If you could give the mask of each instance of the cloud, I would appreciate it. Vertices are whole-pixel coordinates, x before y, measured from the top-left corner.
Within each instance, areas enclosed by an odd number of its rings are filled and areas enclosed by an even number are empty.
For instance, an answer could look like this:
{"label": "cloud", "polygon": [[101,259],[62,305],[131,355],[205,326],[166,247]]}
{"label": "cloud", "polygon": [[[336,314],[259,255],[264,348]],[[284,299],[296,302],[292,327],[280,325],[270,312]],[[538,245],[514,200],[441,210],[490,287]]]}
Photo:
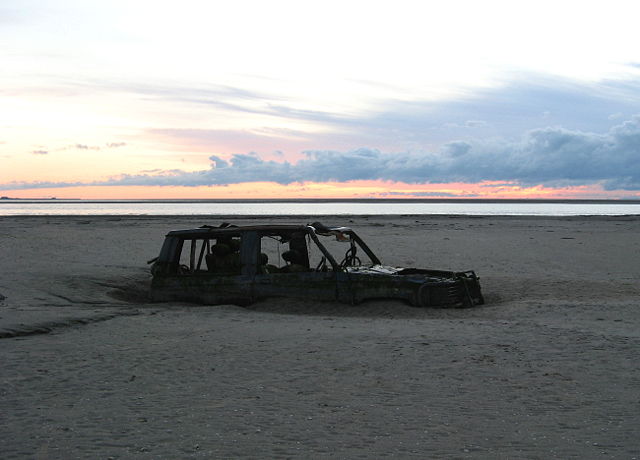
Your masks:
{"label": "cloud", "polygon": [[[103,149],[99,146],[95,145],[90,145],[79,143],[68,145],[54,149],[54,151],[80,150],[92,150],[99,151]],[[128,145],[124,142],[115,142],[113,143],[106,143],[105,147],[109,149],[122,147]],[[31,152],[34,154],[47,154],[50,152],[47,150],[36,150]]]}
{"label": "cloud", "polygon": [[88,86],[98,85],[106,89],[130,92],[152,98],[202,105],[240,114],[256,114],[288,119],[334,123],[338,123],[345,118],[342,114],[323,111],[294,108],[282,102],[279,97],[265,93],[227,85],[209,85],[205,87],[190,87],[170,86],[130,83],[125,82],[115,83],[86,82]]}
{"label": "cloud", "polygon": [[56,151],[78,150],[95,150],[97,151],[102,149],[98,146],[93,146],[85,144],[80,143],[76,143],[53,149]]}
{"label": "cloud", "polygon": [[465,127],[472,128],[485,126],[487,124],[485,121],[479,120],[467,120],[464,125]]}
{"label": "cloud", "polygon": [[437,153],[383,153],[378,150],[364,148],[343,152],[327,150],[311,150],[303,152],[305,157],[296,163],[284,161],[266,161],[255,155],[237,154],[226,160],[215,156],[211,157],[212,165],[210,169],[195,172],[173,173],[168,176],[129,175],[118,180],[129,185],[162,182],[178,185],[214,185],[261,181],[269,181],[285,184],[297,182],[315,182],[363,180],[385,180],[412,183],[441,183],[455,181],[473,182],[488,181],[516,181],[522,184],[577,184],[600,183],[611,189],[640,189],[640,116],[636,116],[602,134],[570,130],[559,127],[548,127],[529,131],[517,141],[494,140],[484,141],[459,141],[447,143]]}
{"label": "cloud", "polygon": [[1,185],[1,189],[56,187],[75,185],[107,185],[198,186],[223,185],[252,182],[273,182],[281,184],[312,182],[344,182],[360,180],[381,180],[416,184],[458,182],[475,183],[485,181],[503,181],[527,186],[536,185],[558,186],[598,184],[609,190],[640,190],[640,115],[611,128],[604,134],[585,132],[558,127],[547,127],[529,131],[516,141],[497,139],[481,141],[458,141],[445,144],[438,152],[420,154],[408,152],[384,153],[378,150],[363,148],[349,151],[315,150],[304,151],[302,159],[297,162],[265,160],[255,153],[234,155],[227,159],[214,155],[210,157],[211,165],[208,169],[187,172],[179,170],[161,171],[156,173],[126,174],[103,181],[70,184],[44,183],[18,183]]}
{"label": "cloud", "polygon": [[483,127],[487,125],[488,124],[484,121],[480,120],[468,120],[461,124],[449,122],[442,125],[446,128],[474,128]]}
{"label": "cloud", "polygon": [[74,148],[80,150],[100,150],[100,147],[98,146],[90,146],[83,144],[75,144],[75,145],[68,147],[70,148]]}
{"label": "cloud", "polygon": [[41,88],[42,93],[56,91],[63,95],[68,95],[69,87],[77,91],[98,91],[131,93],[141,98],[199,105],[239,114],[252,114],[265,115],[279,118],[334,123],[338,123],[345,118],[343,114],[315,110],[295,108],[282,102],[280,97],[261,92],[233,86],[212,84],[204,86],[189,87],[133,82],[121,80],[102,81],[98,80],[86,80],[79,82],[75,79],[65,83],[62,88]]}
{"label": "cloud", "polygon": [[[336,121],[335,128],[340,130],[342,138],[349,137],[357,140],[360,144],[371,145],[387,150],[415,150],[425,147],[435,149],[452,140],[470,140],[474,138],[494,138],[519,139],[524,132],[540,126],[563,126],[568,129],[596,132],[606,130],[621,120],[609,119],[610,114],[620,113],[624,114],[637,113],[640,105],[640,78],[631,78],[627,80],[607,80],[596,82],[583,82],[535,74],[523,74],[488,88],[462,92],[449,99],[433,100],[388,100],[381,103],[373,110],[357,118]],[[323,140],[331,141],[332,131]]]}

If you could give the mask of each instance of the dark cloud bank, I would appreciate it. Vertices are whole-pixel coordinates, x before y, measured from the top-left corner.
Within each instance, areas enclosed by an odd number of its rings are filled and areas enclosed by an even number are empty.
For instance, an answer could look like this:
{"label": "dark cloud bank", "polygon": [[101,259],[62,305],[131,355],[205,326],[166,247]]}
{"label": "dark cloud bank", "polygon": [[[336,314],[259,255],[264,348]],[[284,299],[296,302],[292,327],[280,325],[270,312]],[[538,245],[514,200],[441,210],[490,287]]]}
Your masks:
{"label": "dark cloud bank", "polygon": [[193,172],[176,170],[150,174],[126,175],[104,181],[89,183],[17,183],[0,186],[5,189],[58,187],[89,185],[108,185],[193,186],[226,185],[246,182],[267,181],[283,184],[314,182],[364,180],[381,180],[411,183],[443,183],[457,181],[473,183],[481,181],[514,181],[523,185],[565,186],[570,185],[600,184],[607,190],[640,190],[640,114],[602,134],[551,127],[532,130],[516,141],[496,140],[447,142],[439,152],[421,154],[413,153],[384,153],[374,149],[363,148],[346,152],[332,151],[304,151],[305,157],[297,163],[266,161],[255,154],[236,154],[227,160],[214,156],[210,157],[212,163],[209,169]]}

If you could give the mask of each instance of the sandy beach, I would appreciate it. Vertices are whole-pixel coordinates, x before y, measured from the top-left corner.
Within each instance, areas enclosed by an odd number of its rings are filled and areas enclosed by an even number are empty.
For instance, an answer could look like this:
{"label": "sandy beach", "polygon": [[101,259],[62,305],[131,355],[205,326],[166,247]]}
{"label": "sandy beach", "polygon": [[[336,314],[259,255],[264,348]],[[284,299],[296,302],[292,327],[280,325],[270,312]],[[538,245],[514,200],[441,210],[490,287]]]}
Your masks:
{"label": "sandy beach", "polygon": [[346,224],[355,229],[387,265],[474,271],[480,276],[486,305],[468,309],[417,309],[397,301],[373,301],[354,306],[273,298],[247,307],[147,302],[149,268],[146,261],[156,256],[167,231],[221,223],[219,218],[114,216],[0,217],[0,450],[2,459],[338,458],[640,459],[640,368],[640,217],[468,217],[422,216],[283,217],[223,219],[236,224],[264,222]]}

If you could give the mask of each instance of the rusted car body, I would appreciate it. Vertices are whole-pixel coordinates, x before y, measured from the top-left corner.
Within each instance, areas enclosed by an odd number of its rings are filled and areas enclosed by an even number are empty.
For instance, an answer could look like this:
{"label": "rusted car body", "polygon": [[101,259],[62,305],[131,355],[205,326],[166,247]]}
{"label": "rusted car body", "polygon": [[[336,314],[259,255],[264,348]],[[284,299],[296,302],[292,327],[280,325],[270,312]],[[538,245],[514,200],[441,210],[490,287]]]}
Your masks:
{"label": "rusted car body", "polygon": [[[282,296],[316,300],[330,300],[353,304],[369,299],[391,298],[400,299],[418,307],[467,307],[484,303],[478,278],[473,271],[456,272],[437,270],[385,266],[357,234],[349,227],[327,227],[319,223],[307,225],[271,225],[233,226],[225,224],[219,227],[204,226],[196,229],[173,231],[167,234],[159,256],[152,260],[151,298],[155,301],[182,300],[208,304],[232,303],[246,305],[263,298]],[[337,253],[342,254],[338,259],[333,256]]]}

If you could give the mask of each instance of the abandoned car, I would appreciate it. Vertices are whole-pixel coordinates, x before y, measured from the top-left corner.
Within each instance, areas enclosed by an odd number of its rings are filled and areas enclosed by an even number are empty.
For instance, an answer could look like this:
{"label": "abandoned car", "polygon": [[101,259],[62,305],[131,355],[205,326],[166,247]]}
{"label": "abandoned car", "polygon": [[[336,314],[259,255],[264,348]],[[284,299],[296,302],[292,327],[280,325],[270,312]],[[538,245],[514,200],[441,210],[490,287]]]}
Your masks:
{"label": "abandoned car", "polygon": [[397,298],[419,307],[468,307],[483,303],[479,280],[473,271],[455,272],[414,268],[400,268],[382,265],[381,261],[355,232],[347,227],[327,227],[319,223],[307,225],[269,225],[235,226],[223,223],[220,227],[204,226],[196,229],[172,231],[167,235],[158,257],[148,262],[152,264],[151,298],[155,301],[183,300],[209,304],[233,303],[245,306],[259,299],[277,296],[295,297],[316,300],[332,300],[353,304],[369,299]]}

